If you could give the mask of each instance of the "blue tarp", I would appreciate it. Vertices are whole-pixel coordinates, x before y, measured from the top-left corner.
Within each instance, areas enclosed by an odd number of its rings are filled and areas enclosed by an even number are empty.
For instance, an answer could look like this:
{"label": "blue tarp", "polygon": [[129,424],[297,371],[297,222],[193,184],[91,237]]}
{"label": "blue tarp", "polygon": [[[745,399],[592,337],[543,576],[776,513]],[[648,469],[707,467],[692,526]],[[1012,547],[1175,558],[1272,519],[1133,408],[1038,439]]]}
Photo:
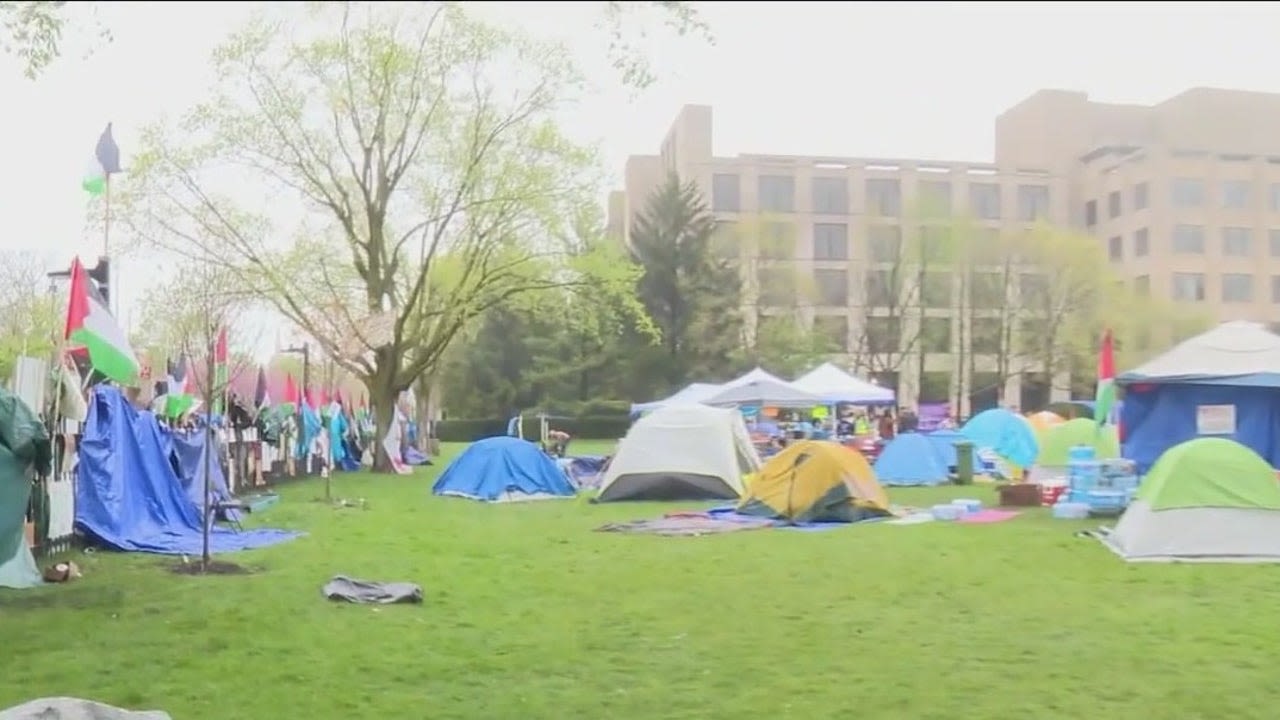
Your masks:
{"label": "blue tarp", "polygon": [[473,443],[446,468],[432,488],[435,495],[454,495],[493,502],[511,494],[569,496],[576,494],[572,484],[551,458],[535,444],[513,437],[493,437]]}
{"label": "blue tarp", "polygon": [[[947,459],[932,442],[923,435],[912,432],[899,435],[883,448],[874,465],[877,478],[882,485],[896,486],[938,485],[948,481],[950,476]],[[955,455],[953,446],[951,456]]]}
{"label": "blue tarp", "polygon": [[1170,447],[1200,436],[1197,427],[1197,415],[1199,406],[1234,406],[1235,418],[1234,434],[1218,436],[1232,439],[1256,452],[1274,467],[1280,467],[1280,389],[1257,387],[1164,383],[1128,387],[1121,415],[1121,425],[1123,429],[1122,456],[1134,460],[1140,473],[1145,473],[1160,455]]}
{"label": "blue tarp", "polygon": [[[948,429],[946,430],[937,430],[921,434],[932,446],[949,468],[955,468],[958,463],[955,442],[971,442],[967,437],[958,431]],[[975,452],[973,462],[973,469],[975,473],[982,473],[982,463]]]}
{"label": "blue tarp", "polygon": [[1034,464],[1039,452],[1038,444],[1031,426],[1024,418],[1006,409],[1000,408],[993,408],[982,412],[970,419],[961,429],[961,433],[976,445],[976,449],[989,450],[1008,461],[1022,468],[1029,468]]}
{"label": "blue tarp", "polygon": [[[177,471],[186,495],[195,507],[203,509],[203,494],[205,486],[205,454],[207,433],[203,428],[190,432],[170,430],[159,426],[162,441],[166,439],[177,462]],[[208,459],[210,498],[213,502],[229,500],[231,496],[222,468],[216,453],[215,442],[215,455]]]}
{"label": "blue tarp", "polygon": [[[136,411],[116,388],[98,385],[93,391],[79,450],[76,489],[76,526],[101,544],[118,550],[174,554],[200,554],[202,550],[202,512],[183,489],[181,480],[170,461],[171,440],[165,436],[152,413]],[[210,550],[217,553],[268,546],[298,537],[298,533],[266,529],[237,532],[215,526],[210,533]]]}

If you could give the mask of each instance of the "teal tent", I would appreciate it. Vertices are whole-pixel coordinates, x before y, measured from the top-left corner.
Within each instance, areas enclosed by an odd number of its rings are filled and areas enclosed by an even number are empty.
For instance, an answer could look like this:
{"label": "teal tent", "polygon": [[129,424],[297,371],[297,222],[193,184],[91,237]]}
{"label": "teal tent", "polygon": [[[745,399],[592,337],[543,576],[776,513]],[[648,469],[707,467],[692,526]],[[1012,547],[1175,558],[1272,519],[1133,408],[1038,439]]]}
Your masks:
{"label": "teal tent", "polygon": [[23,589],[42,584],[42,579],[25,536],[24,526],[34,475],[49,473],[52,451],[48,432],[34,412],[19,397],[0,387],[0,587]]}

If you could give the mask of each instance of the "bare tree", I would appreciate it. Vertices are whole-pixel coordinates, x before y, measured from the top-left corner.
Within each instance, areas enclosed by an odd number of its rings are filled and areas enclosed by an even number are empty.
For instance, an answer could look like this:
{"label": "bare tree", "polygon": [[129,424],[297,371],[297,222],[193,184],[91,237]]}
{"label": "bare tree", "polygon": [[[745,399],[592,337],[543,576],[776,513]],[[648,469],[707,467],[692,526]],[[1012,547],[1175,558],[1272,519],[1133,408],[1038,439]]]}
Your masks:
{"label": "bare tree", "polygon": [[46,273],[48,261],[37,253],[20,251],[0,251],[0,379],[10,377],[18,355],[47,357],[53,352],[58,325],[56,299],[48,293]]}

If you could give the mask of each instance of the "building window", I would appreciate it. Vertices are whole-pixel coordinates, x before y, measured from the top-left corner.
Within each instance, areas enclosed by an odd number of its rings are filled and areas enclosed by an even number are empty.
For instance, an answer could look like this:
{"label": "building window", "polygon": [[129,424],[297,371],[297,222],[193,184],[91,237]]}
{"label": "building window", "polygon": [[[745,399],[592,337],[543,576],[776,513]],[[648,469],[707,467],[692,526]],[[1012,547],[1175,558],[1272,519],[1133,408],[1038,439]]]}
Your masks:
{"label": "building window", "polygon": [[814,260],[848,260],[848,225],[843,223],[815,223],[813,227],[814,249]]}
{"label": "building window", "polygon": [[1123,260],[1123,238],[1120,236],[1112,236],[1108,242],[1108,256],[1111,261],[1119,261]]}
{"label": "building window", "polygon": [[843,315],[821,315],[814,318],[814,332],[826,341],[832,352],[845,352],[848,348],[849,323],[847,317]]}
{"label": "building window", "polygon": [[901,248],[901,227],[894,225],[872,225],[869,229],[868,237],[870,258],[873,262],[886,263],[894,263],[899,259]]}
{"label": "building window", "polygon": [[1235,227],[1227,227],[1222,229],[1222,255],[1230,257],[1247,257],[1251,255],[1251,232],[1249,228]]}
{"label": "building window", "polygon": [[1108,196],[1108,218],[1113,219],[1118,218],[1122,213],[1122,197],[1120,191],[1111,191]]}
{"label": "building window", "polygon": [[1049,290],[1049,283],[1047,278],[1044,274],[1036,273],[1022,273],[1019,278],[1019,285],[1018,289],[1020,303],[1025,306],[1029,303],[1043,303],[1048,300]]}
{"label": "building window", "polygon": [[796,242],[794,225],[788,222],[774,221],[766,221],[761,224],[757,247],[757,255],[762,258],[769,259],[792,260],[796,255]]}
{"label": "building window", "polygon": [[1004,345],[1003,340],[1003,324],[999,318],[975,318],[971,320],[970,347],[974,354],[999,355]]}
{"label": "building window", "polygon": [[925,371],[920,373],[920,383],[918,397],[918,403],[945,403],[951,398],[951,387],[952,373],[948,371]]}
{"label": "building window", "polygon": [[1006,274],[997,272],[976,272],[971,274],[969,284],[969,303],[972,308],[980,310],[989,310],[1006,308],[1008,304],[1007,291],[1008,286]]}
{"label": "building window", "polygon": [[899,317],[880,317],[874,316],[866,318],[865,329],[868,350],[872,353],[879,354],[898,353],[901,346],[901,335]]}
{"label": "building window", "polygon": [[740,244],[737,229],[737,223],[730,221],[716,221],[712,239],[712,246],[713,254],[722,258],[738,258],[740,254]]}
{"label": "building window", "polygon": [[950,353],[952,349],[952,318],[927,317],[922,319],[921,332],[921,343],[925,353]]}
{"label": "building window", "polygon": [[1040,185],[1018,185],[1018,214],[1020,220],[1030,222],[1048,217],[1050,210],[1050,192],[1048,186]]}
{"label": "building window", "polygon": [[919,279],[921,286],[919,291],[922,306],[927,308],[944,309],[952,307],[952,293],[953,287],[952,276],[949,272],[931,271],[921,273]]}
{"label": "building window", "polygon": [[1245,303],[1252,302],[1253,296],[1253,278],[1251,274],[1235,273],[1226,273],[1221,276],[1221,294],[1223,302],[1234,303]]}
{"label": "building window", "polygon": [[763,307],[782,307],[793,306],[797,298],[797,283],[794,268],[771,265],[765,265],[757,268],[758,298],[758,304]]}
{"label": "building window", "polygon": [[1146,257],[1149,253],[1149,232],[1147,228],[1142,228],[1134,232],[1134,257]]}
{"label": "building window", "polygon": [[1175,225],[1173,232],[1172,250],[1175,254],[1204,254],[1204,227],[1197,225]]}
{"label": "building window", "polygon": [[712,179],[712,210],[718,212],[739,212],[741,208],[740,199],[740,177],[736,174],[713,174]]}
{"label": "building window", "polygon": [[814,270],[814,279],[818,295],[819,304],[824,306],[847,307],[849,298],[848,289],[848,278],[847,271],[842,269],[831,269],[822,268]]}
{"label": "building window", "polygon": [[949,181],[929,180],[919,181],[918,188],[919,200],[925,213],[931,215],[940,215],[944,216],[952,214],[952,185]]}
{"label": "building window", "polygon": [[1139,296],[1144,297],[1149,296],[1150,292],[1150,276],[1146,275],[1139,275],[1134,278],[1134,293]]}
{"label": "building window", "polygon": [[983,220],[996,220],[1001,218],[1001,208],[1000,185],[992,183],[973,183],[969,185],[970,209],[974,216]]}
{"label": "building window", "polygon": [[866,306],[870,308],[878,307],[885,308],[892,308],[898,306],[898,297],[895,274],[887,271],[873,271],[867,273],[865,280]]}
{"label": "building window", "polygon": [[849,211],[848,182],[846,178],[826,177],[815,177],[812,181],[812,196],[813,212],[819,214],[847,215]]}
{"label": "building window", "polygon": [[760,211],[767,213],[789,213],[794,212],[794,201],[795,181],[793,176],[761,175],[758,179],[758,200]]}
{"label": "building window", "polygon": [[1228,209],[1247,209],[1250,201],[1250,181],[1238,180],[1227,180],[1222,183],[1222,207]]}
{"label": "building window", "polygon": [[898,216],[901,212],[901,193],[900,184],[897,179],[881,178],[866,179],[866,190],[867,210],[868,214],[883,216]]}
{"label": "building window", "polygon": [[1097,204],[1096,200],[1090,200],[1085,205],[1085,225],[1088,227],[1094,227],[1097,223]]}
{"label": "building window", "polygon": [[1191,178],[1178,178],[1173,180],[1171,198],[1174,207],[1183,208],[1203,207],[1205,198],[1205,188],[1202,180]]}
{"label": "building window", "polygon": [[1271,288],[1271,303],[1280,304],[1280,276],[1271,276],[1270,282]]}
{"label": "building window", "polygon": [[1172,273],[1172,297],[1174,301],[1197,302],[1205,300],[1205,275],[1201,273]]}
{"label": "building window", "polygon": [[1272,229],[1268,231],[1269,256],[1273,257],[1280,257],[1280,230]]}
{"label": "building window", "polygon": [[1145,182],[1134,185],[1133,191],[1133,206],[1135,211],[1146,209],[1149,205],[1149,184]]}
{"label": "building window", "polygon": [[1268,206],[1271,212],[1280,212],[1280,183],[1274,183],[1269,185],[1269,199]]}

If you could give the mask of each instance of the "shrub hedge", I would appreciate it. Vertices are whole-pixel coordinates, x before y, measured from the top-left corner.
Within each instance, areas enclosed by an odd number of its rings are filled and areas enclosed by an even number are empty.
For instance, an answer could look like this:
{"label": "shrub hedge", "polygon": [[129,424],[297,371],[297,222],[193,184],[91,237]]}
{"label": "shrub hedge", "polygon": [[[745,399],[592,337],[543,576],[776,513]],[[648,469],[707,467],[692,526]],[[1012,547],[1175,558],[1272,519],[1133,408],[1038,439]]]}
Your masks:
{"label": "shrub hedge", "polygon": [[[611,440],[622,438],[632,422],[626,414],[604,414],[600,415],[582,415],[551,420],[550,427],[569,433],[574,439]],[[509,418],[479,418],[475,419],[456,419],[442,420],[436,424],[436,437],[443,442],[471,442],[490,437],[506,435]],[[536,440],[539,436],[539,421],[535,416],[526,415],[523,419],[523,432],[525,437]]]}

